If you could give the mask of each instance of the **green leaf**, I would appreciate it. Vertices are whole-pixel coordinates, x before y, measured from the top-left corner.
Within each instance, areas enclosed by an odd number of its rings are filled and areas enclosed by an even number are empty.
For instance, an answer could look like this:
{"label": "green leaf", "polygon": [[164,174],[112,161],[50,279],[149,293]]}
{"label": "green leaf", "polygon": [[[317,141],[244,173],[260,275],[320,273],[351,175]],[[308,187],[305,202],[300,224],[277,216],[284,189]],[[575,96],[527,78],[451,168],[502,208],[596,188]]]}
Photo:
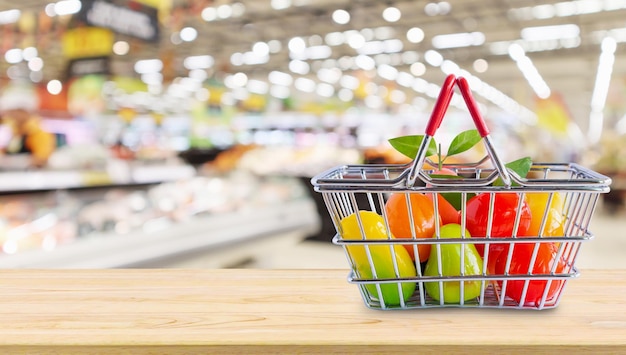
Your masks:
{"label": "green leaf", "polygon": [[[462,207],[462,193],[456,192],[450,192],[448,193],[440,193],[444,199],[445,199],[458,211],[460,211]],[[477,194],[473,193],[467,193],[466,201],[467,200],[468,201]]]}
{"label": "green leaf", "polygon": [[454,175],[440,174],[431,174],[429,175],[431,178],[444,179],[463,179],[463,177]]}
{"label": "green leaf", "polygon": [[[405,136],[389,139],[389,143],[391,144],[394,149],[411,159],[415,159],[418,150],[424,138],[424,135],[408,135],[410,136]],[[431,139],[426,153],[426,157],[428,157],[437,154],[436,143],[434,139]]]}
{"label": "green leaf", "polygon": [[[509,169],[513,171],[518,175],[523,178],[528,174],[532,166],[532,159],[529,157],[524,157],[508,163],[504,165]],[[504,186],[504,183],[500,177],[494,182],[494,186]],[[518,186],[519,184],[512,182],[512,186]]]}
{"label": "green leaf", "polygon": [[455,137],[450,144],[447,154],[448,157],[464,152],[470,149],[478,143],[482,138],[476,129],[473,129],[462,132]]}

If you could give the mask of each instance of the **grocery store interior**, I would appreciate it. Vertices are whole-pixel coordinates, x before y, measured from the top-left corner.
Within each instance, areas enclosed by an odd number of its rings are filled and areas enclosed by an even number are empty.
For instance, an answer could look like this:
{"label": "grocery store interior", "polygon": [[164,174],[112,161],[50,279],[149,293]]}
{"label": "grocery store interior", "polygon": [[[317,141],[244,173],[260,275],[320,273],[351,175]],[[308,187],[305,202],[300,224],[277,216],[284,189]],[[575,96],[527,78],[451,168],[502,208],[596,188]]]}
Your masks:
{"label": "grocery store interior", "polygon": [[[404,164],[412,161],[394,149],[388,139],[423,133],[447,74],[466,77],[490,132],[491,142],[503,162],[529,156],[534,162],[575,163],[612,178],[611,191],[600,196],[589,230],[596,236],[583,244],[577,264],[582,268],[626,268],[626,215],[624,203],[626,163],[626,0],[537,1],[533,0],[438,1],[424,0],[106,0],[0,1],[0,268],[348,268],[343,249],[331,242],[335,232],[320,194],[312,189],[311,177],[336,166],[367,163]],[[475,128],[466,105],[457,89],[435,138],[445,147],[458,132]],[[486,152],[477,147],[458,162],[477,160]],[[11,114],[20,108],[26,119]]]}

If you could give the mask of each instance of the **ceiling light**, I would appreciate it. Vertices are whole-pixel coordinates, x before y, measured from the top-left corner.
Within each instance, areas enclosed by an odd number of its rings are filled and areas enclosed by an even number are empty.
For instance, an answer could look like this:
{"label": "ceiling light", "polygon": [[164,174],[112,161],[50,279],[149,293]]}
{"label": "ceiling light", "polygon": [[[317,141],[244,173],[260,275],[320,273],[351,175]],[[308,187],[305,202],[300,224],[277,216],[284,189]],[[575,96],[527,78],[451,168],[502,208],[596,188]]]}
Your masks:
{"label": "ceiling light", "polygon": [[448,14],[451,10],[451,4],[448,2],[444,1],[437,3],[438,8],[438,12],[440,15],[444,15]]}
{"label": "ceiling light", "polygon": [[478,73],[483,73],[487,71],[488,67],[488,63],[486,60],[482,59],[478,59],[473,62],[473,69]]}
{"label": "ceiling light", "polygon": [[338,65],[340,69],[346,71],[350,69],[354,68],[355,64],[354,63],[354,58],[350,56],[342,56],[342,57],[338,59]]}
{"label": "ceiling light", "polygon": [[232,16],[235,17],[241,17],[245,12],[245,5],[242,3],[239,2],[231,4]]}
{"label": "ceiling light", "polygon": [[600,55],[594,88],[591,101],[591,112],[589,122],[588,138],[591,143],[597,143],[600,139],[604,120],[603,113],[605,106],[614,65],[615,59],[615,52],[617,44],[613,38],[607,37],[602,41],[601,48],[602,50]]}
{"label": "ceiling light", "polygon": [[380,77],[387,80],[394,80],[396,79],[398,74],[398,70],[396,68],[386,64],[385,64],[378,66],[377,72]]}
{"label": "ceiling light", "polygon": [[338,24],[343,25],[349,23],[350,19],[350,15],[347,11],[342,9],[338,9],[333,12],[332,17],[333,21]]}
{"label": "ceiling light", "polygon": [[443,61],[443,56],[438,52],[434,50],[429,50],[425,52],[424,56],[424,60],[429,64],[433,66],[437,67],[441,65]]}
{"label": "ceiling light", "polygon": [[294,87],[299,90],[305,92],[311,93],[315,91],[316,87],[316,83],[312,80],[307,78],[304,78],[300,77],[302,78],[297,78],[294,83]]}
{"label": "ceiling light", "polygon": [[374,95],[370,95],[366,97],[365,96],[364,102],[367,107],[371,109],[378,109],[382,108],[384,104],[383,100],[379,97]]}
{"label": "ceiling light", "polygon": [[374,69],[376,64],[374,60],[370,57],[365,55],[358,55],[355,59],[355,63],[358,68],[365,70],[370,70]]}
{"label": "ceiling light", "polygon": [[201,15],[202,19],[208,22],[213,21],[217,19],[217,11],[215,7],[207,7],[202,10]]}
{"label": "ceiling light", "polygon": [[186,27],[182,29],[181,28],[180,35],[179,33],[181,39],[186,42],[190,42],[194,41],[197,37],[198,33],[196,29],[192,27]]}
{"label": "ceiling light", "polygon": [[157,59],[148,59],[146,60],[140,60],[136,62],[134,66],[134,70],[139,74],[151,73],[155,72],[159,72],[163,69],[163,64],[161,60]]}
{"label": "ceiling light", "polygon": [[422,76],[426,71],[426,67],[423,63],[419,62],[418,62],[411,64],[410,69],[411,73],[416,76]]}
{"label": "ceiling light", "polygon": [[0,11],[0,25],[9,24],[14,23],[18,21],[21,15],[21,11],[17,9],[10,9],[12,10]]}
{"label": "ceiling light", "polygon": [[290,71],[297,74],[304,75],[308,74],[310,71],[310,66],[307,62],[300,60],[294,59],[289,62],[288,66]]}
{"label": "ceiling light", "polygon": [[128,42],[124,41],[118,41],[113,44],[113,45],[112,49],[114,54],[119,55],[124,55],[128,54],[130,47]]}
{"label": "ceiling light", "polygon": [[521,29],[521,37],[525,40],[530,41],[534,41],[556,39],[571,38],[578,37],[580,33],[580,29],[577,25],[573,24],[567,24],[563,25],[546,26],[534,27],[529,27]]}
{"label": "ceiling light", "polygon": [[459,33],[440,35],[434,36],[432,39],[432,45],[436,48],[440,49],[451,48],[455,48],[471,46],[478,46],[482,45],[485,41],[485,37],[484,33],[480,32],[473,32],[471,33]]}
{"label": "ceiling light", "polygon": [[34,47],[27,47],[22,50],[22,56],[25,61],[29,61],[34,58],[38,57],[38,52],[36,48]]}
{"label": "ceiling light", "polygon": [[401,104],[405,102],[406,100],[406,95],[403,91],[395,89],[390,92],[389,97],[390,101],[396,104]]}
{"label": "ceiling light", "polygon": [[336,68],[322,68],[317,72],[317,76],[319,80],[329,83],[333,84],[339,81],[342,75],[342,73],[340,69]]}
{"label": "ceiling light", "polygon": [[154,73],[150,73],[142,74],[141,77],[141,81],[148,85],[159,85],[161,84],[163,80],[163,75],[160,73],[156,72]]}
{"label": "ceiling light", "polygon": [[253,45],[252,50],[256,55],[260,56],[264,56],[269,55],[270,51],[269,46],[267,43],[263,42],[257,42]]}
{"label": "ceiling light", "polygon": [[361,35],[365,38],[366,41],[370,41],[374,39],[375,37],[375,31],[371,28],[364,28],[360,30]]}
{"label": "ceiling light", "polygon": [[267,63],[269,60],[269,55],[263,56],[259,56],[254,53],[254,52],[250,51],[243,53],[243,64],[250,65],[258,65]]}
{"label": "ceiling light", "polygon": [[46,86],[48,92],[53,95],[57,95],[61,93],[63,87],[62,83],[58,80],[54,79],[49,81]]}
{"label": "ceiling light", "polygon": [[230,61],[232,65],[236,66],[240,66],[244,64],[244,57],[243,53],[238,52],[234,52],[230,57]]}
{"label": "ceiling light", "polygon": [[366,42],[364,37],[359,33],[355,31],[346,36],[347,40],[347,42],[350,47],[354,49],[358,49],[364,46]]}
{"label": "ceiling light", "polygon": [[393,38],[395,35],[395,31],[393,27],[387,26],[382,26],[374,29],[374,34],[375,38],[381,40],[385,40]]}
{"label": "ceiling light", "polygon": [[460,70],[460,67],[455,62],[448,60],[444,60],[441,65],[440,68],[445,74],[453,74],[458,75]]}
{"label": "ceiling light", "polygon": [[305,52],[308,60],[309,59],[315,60],[320,59],[324,59],[329,57],[332,55],[332,51],[330,47],[326,45],[320,45],[316,46],[313,46],[306,49]]}
{"label": "ceiling light", "polygon": [[43,69],[44,63],[42,59],[38,57],[34,57],[36,58],[33,58],[28,62],[28,66],[31,71],[40,71]]}
{"label": "ceiling light", "polygon": [[327,45],[332,46],[337,46],[342,44],[345,42],[345,38],[343,33],[339,32],[330,32],[325,35],[324,40]]}
{"label": "ceiling light", "polygon": [[350,90],[345,88],[343,88],[338,91],[338,97],[341,101],[348,102],[352,101],[354,97],[354,93]]}
{"label": "ceiling light", "polygon": [[22,61],[23,59],[22,50],[18,48],[12,48],[14,49],[10,49],[5,52],[5,59],[7,63],[12,64],[16,64]]}
{"label": "ceiling light", "polygon": [[268,41],[268,45],[270,53],[274,54],[280,52],[282,48],[282,45],[280,41],[275,39],[273,40]]}
{"label": "ceiling light", "polygon": [[406,72],[399,72],[395,80],[399,85],[410,88],[413,84],[415,80],[414,76]]}
{"label": "ceiling light", "polygon": [[439,8],[438,4],[434,3],[429,3],[425,5],[424,10],[425,14],[428,16],[435,16],[439,14]]}
{"label": "ceiling light", "polygon": [[237,87],[243,87],[247,84],[248,80],[248,78],[246,74],[242,72],[239,72],[232,75],[233,84]]}
{"label": "ceiling light", "polygon": [[267,82],[259,80],[251,79],[252,80],[248,80],[247,87],[247,89],[249,92],[261,95],[267,94],[268,90],[269,90],[269,86]]}
{"label": "ceiling light", "polygon": [[534,18],[537,19],[548,19],[554,17],[556,14],[556,10],[554,5],[550,4],[543,4],[545,5],[540,5],[532,7],[532,13]]}
{"label": "ceiling light", "polygon": [[343,75],[340,79],[339,84],[344,88],[355,90],[359,87],[360,83],[359,79],[353,76],[349,75]]}
{"label": "ceiling light", "polygon": [[271,87],[270,91],[270,95],[279,99],[286,99],[288,98],[290,94],[290,90],[288,87],[284,86],[275,85]]}
{"label": "ceiling light", "polygon": [[414,43],[420,43],[424,38],[424,34],[423,30],[417,27],[414,27],[408,30],[406,35],[409,42]]}
{"label": "ceiling light", "polygon": [[518,67],[537,96],[542,99],[548,98],[551,94],[550,89],[530,59],[526,56],[522,47],[517,44],[512,44],[509,51],[511,58],[516,62]]}
{"label": "ceiling light", "polygon": [[397,22],[401,17],[401,12],[398,8],[394,7],[388,7],[383,11],[382,15],[383,19],[387,21],[388,22]]}
{"label": "ceiling light", "polygon": [[291,5],[291,0],[271,0],[271,7],[275,10],[283,10],[289,8]]}
{"label": "ceiling light", "polygon": [[206,70],[202,69],[192,69],[191,71],[190,69],[188,76],[192,79],[198,82],[202,82],[207,79],[208,75]]}
{"label": "ceiling light", "polygon": [[304,40],[300,37],[295,37],[288,41],[288,47],[290,52],[299,53],[304,51],[306,47],[306,44]]}
{"label": "ceiling light", "polygon": [[335,91],[334,87],[332,85],[325,83],[319,83],[317,86],[316,91],[317,95],[328,98],[333,96]]}
{"label": "ceiling light", "polygon": [[228,4],[224,4],[217,7],[216,12],[217,18],[222,19],[226,19],[232,16],[232,8]]}
{"label": "ceiling light", "polygon": [[82,6],[81,1],[79,0],[64,0],[54,3],[54,13],[59,16],[68,15],[74,14],[79,12]]}
{"label": "ceiling light", "polygon": [[292,76],[290,74],[278,71],[273,71],[268,74],[269,83],[270,82],[277,85],[279,85],[288,86],[292,84],[293,80]]}

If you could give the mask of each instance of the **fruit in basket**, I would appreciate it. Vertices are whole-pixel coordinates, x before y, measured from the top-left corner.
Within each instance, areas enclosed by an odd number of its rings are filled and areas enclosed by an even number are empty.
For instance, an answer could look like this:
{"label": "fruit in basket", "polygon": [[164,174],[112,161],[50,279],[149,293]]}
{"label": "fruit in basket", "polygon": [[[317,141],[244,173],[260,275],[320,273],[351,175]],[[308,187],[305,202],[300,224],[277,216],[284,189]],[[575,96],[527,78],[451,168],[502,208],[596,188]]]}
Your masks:
{"label": "fruit in basket", "polygon": [[[512,237],[514,232],[514,228],[517,215],[519,215],[519,221],[516,235],[521,236],[526,235],[531,223],[531,211],[526,201],[520,201],[520,196],[516,193],[502,193],[493,193],[494,198],[490,236],[493,237]],[[490,205],[491,193],[481,193],[468,200],[466,207],[466,225],[471,234],[475,238],[483,238],[487,235],[490,212]],[[504,243],[498,244],[490,244],[489,248],[490,258],[492,253],[496,253],[506,248],[508,244]],[[484,255],[484,244],[477,243],[476,248],[481,255]]]}
{"label": "fruit in basket", "polygon": [[[482,275],[483,262],[474,245],[470,243],[465,243],[447,244],[443,243],[438,245],[433,245],[424,273],[425,276],[431,276],[436,277],[441,276]],[[425,282],[425,289],[429,296],[437,301],[441,300],[440,293],[442,290],[444,303],[459,303],[461,298],[465,301],[478,297],[482,289],[482,282],[479,280],[471,280],[467,281],[463,281],[463,297],[461,297],[461,281],[443,281],[440,289],[440,282]],[[446,224],[440,228],[440,236],[442,239],[449,238],[462,238],[462,230],[460,224]],[[465,230],[465,238],[471,238],[469,231]],[[461,259],[463,256],[463,269],[461,269]],[[441,265],[441,270],[439,270],[439,262]],[[440,249],[439,254],[437,249]]]}
{"label": "fruit in basket", "polygon": [[[546,214],[546,218],[541,236],[564,236],[564,224],[565,218],[563,214],[564,202],[563,196],[557,192],[555,193],[529,193],[525,194],[526,201],[530,209],[532,217],[530,225],[525,235],[530,236],[538,236],[540,231],[544,214]],[[552,194],[552,199],[548,207],[548,201]]]}
{"label": "fruit in basket", "polygon": [[[442,224],[455,223],[459,223],[459,211],[460,207],[458,208],[454,205],[458,199],[460,204],[461,193],[450,192],[452,193],[436,193],[438,206],[437,209],[441,218]],[[430,176],[434,178],[447,178],[452,179],[459,178],[455,171],[447,168],[439,168],[430,173]],[[436,194],[430,195],[434,202],[433,196]],[[431,186],[427,184],[427,188]]]}
{"label": "fruit in basket", "polygon": [[[405,248],[400,245],[389,245],[381,244],[368,246],[373,265],[370,265],[365,245],[350,245],[346,248],[358,277],[362,279],[374,279],[374,270],[378,279],[411,278],[417,275],[415,265]],[[359,211],[358,216],[354,213],[342,219],[340,223],[340,230],[341,238],[348,240],[384,240],[389,239],[383,217],[372,211]],[[416,286],[416,282],[401,282],[402,298],[399,290],[398,283],[380,283],[380,289],[385,305],[390,306],[400,305],[402,300],[406,301],[414,293]],[[370,296],[375,299],[379,299],[378,291],[375,284],[367,284],[365,287]],[[394,258],[397,266],[397,274],[394,265]]]}
{"label": "fruit in basket", "polygon": [[[413,238],[412,229],[415,234],[415,238],[431,238],[435,231],[435,223],[441,224],[441,219],[436,219],[434,205],[432,199],[424,194],[418,193],[393,193],[389,198],[385,204],[385,208],[391,233],[397,238],[404,238],[409,239]],[[430,254],[431,244],[406,244],[404,246],[413,260],[416,260],[415,251],[415,247],[417,247],[419,261],[423,262],[427,260]],[[409,204],[411,213],[409,215]]]}
{"label": "fruit in basket", "polygon": [[[556,274],[563,273],[566,268],[566,261],[561,257],[557,260],[558,250],[558,246],[553,243],[540,243],[538,247],[536,258],[531,270],[530,271],[533,275],[543,275],[549,277],[553,268]],[[530,263],[536,243],[517,243],[514,247],[508,272],[509,275],[527,275],[529,272]],[[548,281],[545,279],[536,279],[528,282],[527,291],[523,303],[530,305],[538,305],[540,302],[546,289]],[[522,303],[522,295],[526,280],[509,280],[506,286],[505,295],[511,298],[518,303]],[[498,275],[504,275],[508,253],[504,252],[497,257],[495,264],[495,273]],[[550,300],[555,297],[563,284],[563,280],[553,280],[550,285],[546,295],[546,300]],[[499,281],[500,286],[503,287],[502,281]]]}
{"label": "fruit in basket", "polygon": [[446,198],[444,194],[439,193],[435,194],[431,194],[431,200],[435,200],[432,196],[437,195],[437,210],[441,219],[441,224],[443,225],[453,223],[460,223],[460,216],[459,212]]}

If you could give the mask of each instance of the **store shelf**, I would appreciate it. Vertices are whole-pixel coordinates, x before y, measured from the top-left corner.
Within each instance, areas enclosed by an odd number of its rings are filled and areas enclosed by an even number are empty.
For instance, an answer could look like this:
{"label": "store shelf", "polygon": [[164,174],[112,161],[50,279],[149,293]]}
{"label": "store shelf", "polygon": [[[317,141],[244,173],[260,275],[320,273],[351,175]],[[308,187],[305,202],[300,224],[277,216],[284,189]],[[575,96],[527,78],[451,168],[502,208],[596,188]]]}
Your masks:
{"label": "store shelf", "polygon": [[195,169],[188,165],[141,165],[135,166],[130,165],[121,167],[122,173],[118,174],[112,174],[106,171],[94,170],[62,170],[58,171],[48,170],[18,171],[5,171],[0,173],[0,193],[19,192],[25,192],[93,187],[99,187],[156,183],[187,179],[196,175]]}
{"label": "store shelf", "polygon": [[67,245],[60,246],[52,251],[34,250],[11,255],[0,255],[0,268],[114,268],[140,266],[161,259],[192,253],[205,252],[237,247],[243,243],[272,237],[280,234],[294,232],[296,237],[304,239],[308,235],[315,232],[318,227],[319,219],[314,203],[308,199],[300,199],[259,208],[248,207],[236,212],[195,217],[186,223],[174,224],[165,220],[154,220],[144,226],[143,230],[120,235],[94,234]]}

